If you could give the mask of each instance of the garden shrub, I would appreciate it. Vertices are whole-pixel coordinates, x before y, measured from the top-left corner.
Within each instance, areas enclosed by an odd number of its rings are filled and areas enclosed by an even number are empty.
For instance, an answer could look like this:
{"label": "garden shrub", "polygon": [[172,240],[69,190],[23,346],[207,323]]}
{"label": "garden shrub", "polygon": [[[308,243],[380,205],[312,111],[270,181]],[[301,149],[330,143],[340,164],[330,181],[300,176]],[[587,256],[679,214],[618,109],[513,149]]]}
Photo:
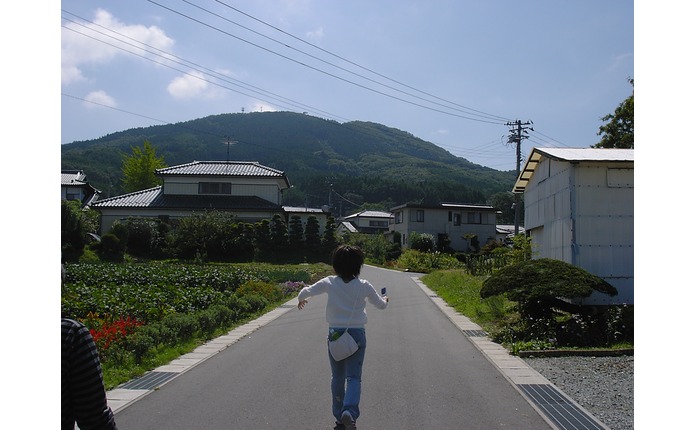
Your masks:
{"label": "garden shrub", "polygon": [[412,232],[409,237],[410,245],[409,243],[410,249],[423,252],[433,252],[435,249],[435,240],[433,235],[425,233]]}
{"label": "garden shrub", "polygon": [[154,349],[156,346],[155,340],[145,331],[140,330],[126,337],[125,348],[133,354],[133,357],[136,364],[141,364],[143,360],[153,348]]}
{"label": "garden shrub", "polygon": [[166,327],[170,329],[175,338],[175,342],[184,342],[189,340],[192,338],[199,328],[197,319],[194,315],[190,314],[173,313],[165,316],[162,320],[162,324]]}
{"label": "garden shrub", "polygon": [[282,298],[282,294],[281,290],[277,285],[266,282],[253,280],[244,283],[237,289],[236,294],[240,296],[255,295],[261,296],[269,302],[276,302]]}
{"label": "garden shrub", "polygon": [[200,311],[196,313],[197,321],[199,329],[202,334],[206,336],[211,334],[215,331],[217,327],[214,315],[214,313],[208,309],[209,310]]}
{"label": "garden shrub", "polygon": [[422,252],[412,249],[406,249],[401,255],[397,261],[398,267],[412,271],[422,273],[429,273],[435,270],[443,270],[461,268],[462,264],[454,257],[448,254],[437,252]]}
{"label": "garden shrub", "polygon": [[243,296],[243,300],[247,302],[249,309],[248,314],[254,314],[264,309],[269,305],[269,301],[264,297],[259,295],[252,294],[250,295]]}
{"label": "garden shrub", "polygon": [[219,327],[224,327],[234,322],[235,320],[235,313],[231,309],[226,306],[221,304],[211,306],[208,310],[212,313],[216,325]]}
{"label": "garden shrub", "polygon": [[97,249],[97,253],[103,261],[114,262],[122,262],[124,258],[124,248],[122,242],[116,235],[110,233],[102,236]]}

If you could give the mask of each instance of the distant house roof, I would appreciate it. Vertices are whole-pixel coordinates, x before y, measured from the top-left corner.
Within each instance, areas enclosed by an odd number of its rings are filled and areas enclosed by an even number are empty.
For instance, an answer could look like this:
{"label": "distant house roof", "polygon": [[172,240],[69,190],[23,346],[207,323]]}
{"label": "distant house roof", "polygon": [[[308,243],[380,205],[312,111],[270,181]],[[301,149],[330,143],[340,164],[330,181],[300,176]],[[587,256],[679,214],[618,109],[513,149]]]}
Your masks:
{"label": "distant house roof", "polygon": [[360,232],[358,230],[354,225],[349,222],[345,221],[338,223],[336,230],[339,232],[343,232],[341,231],[345,230],[350,233],[356,233]]}
{"label": "distant house roof", "polygon": [[80,185],[87,184],[86,180],[86,175],[83,171],[79,170],[62,170],[61,173],[61,186]]}
{"label": "distant house roof", "polygon": [[417,204],[408,203],[391,208],[392,211],[408,207],[412,208],[433,209],[460,209],[483,210],[490,210],[497,211],[493,206],[485,205],[466,204],[456,203],[425,204]]}
{"label": "distant house roof", "polygon": [[368,210],[364,210],[359,212],[345,217],[345,220],[349,220],[349,219],[361,217],[378,218],[392,218],[393,214],[389,212],[378,211]]}
{"label": "distant house roof", "polygon": [[320,208],[297,207],[290,206],[283,206],[284,211],[290,213],[326,213]]}
{"label": "distant house roof", "polygon": [[98,199],[101,192],[92,186],[86,179],[86,174],[81,170],[61,170],[61,187],[66,187],[66,189],[77,187],[84,190],[84,198],[82,202],[82,206],[90,206]]}
{"label": "distant house roof", "polygon": [[175,195],[163,194],[161,185],[156,187],[97,201],[92,207],[99,208],[146,208],[196,210],[202,210],[208,208],[218,210],[282,210],[282,207],[261,198],[254,196],[184,195]]}
{"label": "distant house roof", "polygon": [[533,148],[514,186],[513,192],[520,193],[524,191],[530,179],[533,175],[540,160],[544,157],[562,161],[575,162],[634,162],[634,149],[600,148]]}
{"label": "distant house roof", "polygon": [[289,188],[289,182],[286,176],[282,171],[261,165],[257,162],[229,161],[196,161],[189,163],[155,170],[158,176],[225,176],[248,177],[272,177],[284,179]]}
{"label": "distant house roof", "polygon": [[[515,225],[505,225],[497,224],[496,226],[496,230],[497,234],[512,234],[512,236],[515,232]],[[525,231],[524,227],[523,226],[519,226],[519,233],[524,233]]]}

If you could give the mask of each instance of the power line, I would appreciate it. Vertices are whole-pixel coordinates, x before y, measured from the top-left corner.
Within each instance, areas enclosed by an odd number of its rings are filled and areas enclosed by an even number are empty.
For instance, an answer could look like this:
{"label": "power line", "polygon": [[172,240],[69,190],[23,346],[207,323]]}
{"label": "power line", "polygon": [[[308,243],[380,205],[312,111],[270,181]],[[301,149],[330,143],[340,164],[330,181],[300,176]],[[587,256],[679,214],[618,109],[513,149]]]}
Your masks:
{"label": "power line", "polygon": [[[266,26],[305,44],[320,51],[382,78],[435,99],[469,111],[474,115],[478,115],[488,119],[508,121],[508,118],[486,113],[445,99],[421,90],[377,72],[371,69],[356,63],[342,56],[338,55],[300,38],[242,11],[219,0],[214,0],[218,3]],[[439,103],[434,102],[382,83],[331,63],[286,44],[221,16],[213,13],[206,10],[208,12],[227,21],[254,33],[274,41],[282,45],[299,52],[344,71],[348,72],[362,78],[415,98],[435,104],[444,107],[452,108]],[[187,0],[181,0],[186,3],[204,10]],[[453,107],[454,110],[460,110]]]}
{"label": "power line", "polygon": [[462,115],[423,105],[419,103],[404,99],[400,97],[377,90],[326,71],[280,53],[230,33],[226,31],[166,6],[160,4],[152,0],[148,0],[149,2],[178,15],[209,28],[265,51],[310,69],[363,89],[415,106],[459,118],[486,123],[495,124],[503,124],[499,121],[491,121]]}
{"label": "power line", "polygon": [[[222,74],[173,54],[134,39],[116,31],[107,28],[66,11],[63,12],[67,13],[128,40],[152,49],[158,52],[149,51],[142,47],[89,27],[79,22],[63,17],[66,21],[71,22],[93,32],[117,41],[122,44],[127,45],[173,63],[185,66],[209,76],[230,84],[275,100],[292,105],[302,112],[307,110],[323,114],[329,117],[347,120],[324,111],[279,95]],[[258,97],[219,84],[215,82],[176,68],[164,63],[150,58],[82,32],[64,25],[62,27],[88,38],[139,57],[182,73],[186,75],[243,95],[254,98]],[[290,110],[285,106],[266,100],[260,99],[266,102]]]}

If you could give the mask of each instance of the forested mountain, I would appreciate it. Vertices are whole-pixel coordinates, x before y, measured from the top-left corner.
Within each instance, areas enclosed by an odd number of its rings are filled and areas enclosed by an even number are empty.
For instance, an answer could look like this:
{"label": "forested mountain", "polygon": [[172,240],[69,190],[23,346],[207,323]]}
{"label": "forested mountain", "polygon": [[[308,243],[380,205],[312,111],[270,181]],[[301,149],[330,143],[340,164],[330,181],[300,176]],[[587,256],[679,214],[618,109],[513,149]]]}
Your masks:
{"label": "forested mountain", "polygon": [[261,112],[215,115],[180,123],[131,129],[110,134],[101,138],[62,145],[62,169],[79,169],[84,170],[91,185],[102,191],[102,198],[122,194],[122,158],[132,154],[132,147],[142,147],[144,141],[148,140],[169,166],[196,161],[218,160],[253,161],[284,171],[294,188],[285,193],[285,205],[320,207],[330,201],[336,211],[350,213],[361,207],[386,209],[406,202],[437,203],[441,201],[484,204],[494,193],[511,191],[515,178],[514,171],[502,172],[471,163],[409,133],[375,123],[358,121],[342,123],[290,112]]}

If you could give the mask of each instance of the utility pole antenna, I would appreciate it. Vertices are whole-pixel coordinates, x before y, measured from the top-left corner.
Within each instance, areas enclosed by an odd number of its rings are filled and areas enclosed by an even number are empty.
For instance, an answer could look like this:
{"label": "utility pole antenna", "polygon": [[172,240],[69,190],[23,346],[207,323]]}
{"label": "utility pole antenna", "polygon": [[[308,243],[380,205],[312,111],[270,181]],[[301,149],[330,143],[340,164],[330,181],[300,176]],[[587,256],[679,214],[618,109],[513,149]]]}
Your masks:
{"label": "utility pole antenna", "polygon": [[[508,143],[516,143],[516,177],[518,178],[520,174],[521,156],[521,142],[529,137],[528,134],[528,130],[535,131],[531,126],[534,123],[530,120],[522,123],[520,119],[513,122],[507,122],[506,125],[510,127],[510,134],[508,138]],[[520,207],[520,194],[515,192],[515,201],[514,205],[515,209],[515,235],[518,235],[519,231]]]}
{"label": "utility pole antenna", "polygon": [[236,144],[237,142],[231,139],[230,136],[225,136],[226,138],[226,142],[223,142],[226,146],[227,163],[229,163],[230,159],[229,161],[230,146]]}

